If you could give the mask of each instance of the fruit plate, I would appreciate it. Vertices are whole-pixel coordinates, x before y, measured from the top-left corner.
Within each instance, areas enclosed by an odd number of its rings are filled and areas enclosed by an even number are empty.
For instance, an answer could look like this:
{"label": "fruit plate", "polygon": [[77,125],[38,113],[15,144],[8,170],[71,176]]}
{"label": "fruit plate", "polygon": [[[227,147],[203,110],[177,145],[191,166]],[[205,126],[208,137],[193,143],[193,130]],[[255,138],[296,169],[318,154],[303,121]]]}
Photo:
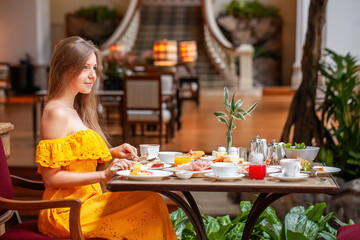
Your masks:
{"label": "fruit plate", "polygon": [[161,180],[166,177],[173,175],[173,172],[168,171],[156,170],[146,170],[153,173],[151,174],[153,175],[132,175],[130,174],[130,170],[121,170],[123,171],[118,171],[117,173],[119,176],[126,177],[130,180],[147,181],[154,181]]}

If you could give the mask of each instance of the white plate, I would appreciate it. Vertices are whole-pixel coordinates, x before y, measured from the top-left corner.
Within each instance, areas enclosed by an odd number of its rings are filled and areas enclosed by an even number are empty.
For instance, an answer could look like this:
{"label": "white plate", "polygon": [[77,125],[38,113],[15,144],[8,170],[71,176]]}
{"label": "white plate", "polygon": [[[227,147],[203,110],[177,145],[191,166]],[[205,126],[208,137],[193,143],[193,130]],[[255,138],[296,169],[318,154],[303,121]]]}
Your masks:
{"label": "white plate", "polygon": [[220,177],[211,172],[212,173],[206,173],[205,176],[211,178],[222,181],[231,181],[244,177],[245,175],[241,173],[238,173],[234,176],[224,177]]}
{"label": "white plate", "polygon": [[[317,171],[317,174],[320,175],[332,174],[337,173],[341,171],[341,169],[336,167],[320,166],[314,166],[313,169],[316,170],[318,168],[324,168],[325,171]],[[310,173],[310,171],[301,171],[301,173]]]}
{"label": "white plate", "polygon": [[[279,172],[281,170],[278,168],[270,167],[266,167],[266,173],[267,175],[273,173]],[[249,173],[246,171],[244,170],[246,169],[242,169],[241,168],[240,173],[246,174],[244,175],[248,176]]]}
{"label": "white plate", "polygon": [[246,161],[245,161],[242,163],[237,165],[242,166],[246,166],[250,165],[250,162]]}
{"label": "white plate", "polygon": [[159,170],[171,167],[171,164],[166,163],[165,162],[163,167],[158,167],[154,168],[152,167],[147,169],[150,170]]}
{"label": "white plate", "polygon": [[208,173],[213,171],[211,169],[207,170],[199,171],[192,171],[181,169],[176,169],[176,167],[171,167],[173,168],[168,168],[164,170],[176,172],[179,171],[184,171],[191,172],[195,174],[196,173]]}
{"label": "white plate", "polygon": [[269,174],[269,176],[276,178],[283,181],[296,181],[306,178],[310,177],[309,176],[309,174],[302,173],[298,173],[296,176],[292,177],[286,177],[281,173],[273,173]]}
{"label": "white plate", "polygon": [[135,175],[131,175],[130,172],[130,170],[122,170],[124,171],[119,171],[116,173],[120,176],[126,177],[131,180],[149,181],[150,180],[160,180],[165,177],[167,177],[173,175],[173,173],[168,171],[150,170],[146,170],[151,172],[154,174],[147,176]]}

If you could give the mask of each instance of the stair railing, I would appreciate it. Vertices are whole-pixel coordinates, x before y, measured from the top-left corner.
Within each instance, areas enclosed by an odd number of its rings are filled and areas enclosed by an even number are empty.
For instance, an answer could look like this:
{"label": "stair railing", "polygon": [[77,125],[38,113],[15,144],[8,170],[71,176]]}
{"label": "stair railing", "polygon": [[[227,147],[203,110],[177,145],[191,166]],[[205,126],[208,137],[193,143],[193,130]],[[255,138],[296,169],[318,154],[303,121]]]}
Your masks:
{"label": "stair railing", "polygon": [[110,37],[105,43],[101,45],[100,49],[101,49],[104,56],[108,55],[109,51],[108,49],[110,45],[117,43],[123,44],[126,52],[131,51],[134,46],[137,36],[140,25],[140,8],[141,0],[131,0],[124,16],[120,24],[113,33]]}
{"label": "stair railing", "polygon": [[[235,46],[225,38],[218,25],[216,22],[213,6],[213,0],[202,0],[202,8],[204,23],[204,36],[205,48],[211,61],[222,77],[228,82],[244,93],[255,95],[260,95],[253,86],[253,78],[252,59],[254,50],[251,44],[243,44],[238,47]],[[239,58],[239,73],[237,73],[236,62]],[[256,90],[254,91],[249,91],[250,90]]]}

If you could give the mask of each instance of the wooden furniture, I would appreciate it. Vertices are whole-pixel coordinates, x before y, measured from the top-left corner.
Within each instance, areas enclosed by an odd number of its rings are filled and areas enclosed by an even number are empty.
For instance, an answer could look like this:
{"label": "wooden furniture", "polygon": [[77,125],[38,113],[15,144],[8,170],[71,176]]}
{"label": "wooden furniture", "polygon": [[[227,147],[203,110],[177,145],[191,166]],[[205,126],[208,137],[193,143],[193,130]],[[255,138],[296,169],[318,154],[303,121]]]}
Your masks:
{"label": "wooden furniture", "polygon": [[[253,192],[259,194],[248,217],[244,230],[242,239],[249,239],[256,221],[264,210],[272,203],[276,200],[290,193],[313,193],[336,194],[340,192],[340,188],[332,176],[330,175],[324,177],[328,180],[327,183],[321,183],[315,178],[310,177],[297,182],[283,182],[271,177],[267,177],[263,180],[252,180],[246,177],[230,182],[215,181],[209,178],[193,178],[185,180],[174,177],[169,177],[159,181],[137,181],[120,178],[115,178],[107,184],[107,188],[111,191],[132,191],[137,190],[154,191],[158,192],[174,201],[185,211],[193,225],[197,234],[198,238],[202,240],[207,239],[206,233],[200,212],[195,201],[190,192],[195,191],[220,192]],[[182,192],[183,196],[187,199],[187,203],[182,197],[178,195],[176,191]]]}
{"label": "wooden furniture", "polygon": [[11,93],[11,83],[10,68],[10,64],[8,63],[1,63],[0,61],[0,90],[4,90],[7,102],[9,102]]}
{"label": "wooden furniture", "polygon": [[0,123],[0,136],[4,146],[5,155],[7,159],[10,157],[10,132],[14,129],[14,125],[10,123]]}
{"label": "wooden furniture", "polygon": [[[38,190],[45,190],[44,186],[42,182],[32,181],[10,175],[1,139],[0,140],[0,225],[5,224],[13,215],[15,210],[35,210],[53,208],[59,208],[70,207],[70,233],[71,239],[81,240],[84,239],[81,231],[80,222],[81,201],[76,199],[54,200],[25,201],[15,200],[12,199],[13,190],[12,187],[12,183],[18,186]],[[0,240],[23,239],[53,239],[55,238],[46,237],[38,233],[37,226],[37,221],[21,223],[21,220],[18,225],[13,229],[11,229],[0,236]]]}
{"label": "wooden furniture", "polygon": [[166,142],[168,142],[170,131],[171,112],[167,109],[164,109],[162,103],[163,103],[162,86],[161,75],[134,75],[132,76],[125,76],[124,81],[123,114],[123,124],[124,140],[127,141],[129,134],[129,129],[131,124],[156,124],[158,127],[160,144],[161,144],[163,135],[163,125],[166,124]]}

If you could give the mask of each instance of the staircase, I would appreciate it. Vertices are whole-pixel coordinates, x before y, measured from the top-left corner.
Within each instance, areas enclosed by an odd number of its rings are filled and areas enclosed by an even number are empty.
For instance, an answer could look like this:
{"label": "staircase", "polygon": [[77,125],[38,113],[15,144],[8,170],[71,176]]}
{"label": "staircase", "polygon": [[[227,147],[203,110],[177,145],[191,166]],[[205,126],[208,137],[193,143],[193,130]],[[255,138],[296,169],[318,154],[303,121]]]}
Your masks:
{"label": "staircase", "polygon": [[157,6],[141,5],[141,16],[140,27],[134,48],[133,48],[132,53],[136,55],[138,59],[141,59],[141,54],[143,51],[152,49],[154,41],[164,39],[182,41],[194,40],[197,42],[198,54],[198,59],[196,63],[196,70],[202,88],[215,88],[224,86],[225,82],[216,70],[212,65],[204,49],[203,22],[201,8],[200,6]]}

